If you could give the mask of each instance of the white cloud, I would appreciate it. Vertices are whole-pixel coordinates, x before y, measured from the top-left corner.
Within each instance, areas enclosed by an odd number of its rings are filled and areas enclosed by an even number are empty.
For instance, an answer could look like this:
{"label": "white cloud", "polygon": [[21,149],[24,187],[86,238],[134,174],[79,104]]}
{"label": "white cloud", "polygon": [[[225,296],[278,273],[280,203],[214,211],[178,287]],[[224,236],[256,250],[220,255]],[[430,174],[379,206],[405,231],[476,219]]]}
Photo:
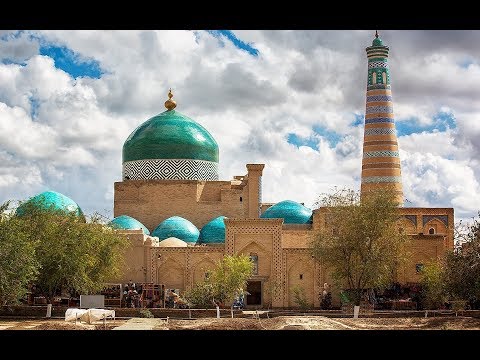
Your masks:
{"label": "white cloud", "polygon": [[[30,38],[28,31],[15,39],[0,42],[0,54],[6,48],[26,65],[0,64],[0,153],[9,155],[11,165],[0,167],[0,188],[5,199],[32,196],[36,191],[53,188],[73,198],[87,211],[113,209],[113,182],[120,179],[122,145],[129,134],[144,121],[162,111],[168,88],[173,88],[179,111],[196,120],[213,134],[220,146],[220,173],[223,180],[246,173],[245,163],[264,162],[263,201],[274,202],[288,198],[311,205],[319,195],[337,185],[358,188],[361,167],[363,128],[350,126],[357,114],[365,112],[366,60],[365,49],[374,37],[372,31],[235,31],[236,36],[260,51],[257,57],[235,47],[232,42],[201,31],[40,31],[31,33],[43,41],[70,48],[82,59],[96,59],[105,73],[99,79],[73,78],[55,66],[51,58],[38,55],[38,41]],[[480,53],[471,46],[478,32],[441,32],[386,31],[380,34],[391,50],[390,66],[395,115],[398,120],[416,117],[421,125],[432,124],[434,115],[447,107],[455,116],[458,128],[444,132],[414,134],[400,138],[405,196],[417,206],[455,207],[458,216],[472,216],[478,209],[478,187],[480,144],[480,103],[475,99],[480,90],[480,68],[474,63],[466,67],[460,66],[462,59],[479,57]],[[289,132],[304,138],[312,137],[319,140],[319,150],[287,144]],[[315,125],[340,134],[340,142],[334,146],[313,132]],[[32,119],[32,98],[38,106]]]}
{"label": "white cloud", "polygon": [[4,60],[17,63],[21,63],[32,56],[38,53],[39,49],[39,44],[34,40],[29,38],[28,34],[24,32],[19,32],[21,33],[7,31],[4,34],[0,33],[1,38],[0,41],[0,61]]}

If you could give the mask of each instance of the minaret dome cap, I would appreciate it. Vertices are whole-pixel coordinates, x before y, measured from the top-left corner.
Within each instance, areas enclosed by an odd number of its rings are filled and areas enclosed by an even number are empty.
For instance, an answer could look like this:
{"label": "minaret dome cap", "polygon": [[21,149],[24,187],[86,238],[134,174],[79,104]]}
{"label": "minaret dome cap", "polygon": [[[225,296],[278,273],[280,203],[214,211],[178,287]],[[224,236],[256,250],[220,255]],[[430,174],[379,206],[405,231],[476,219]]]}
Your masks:
{"label": "minaret dome cap", "polygon": [[384,46],[383,41],[379,38],[378,31],[376,31],[375,36],[375,38],[372,43],[372,46]]}

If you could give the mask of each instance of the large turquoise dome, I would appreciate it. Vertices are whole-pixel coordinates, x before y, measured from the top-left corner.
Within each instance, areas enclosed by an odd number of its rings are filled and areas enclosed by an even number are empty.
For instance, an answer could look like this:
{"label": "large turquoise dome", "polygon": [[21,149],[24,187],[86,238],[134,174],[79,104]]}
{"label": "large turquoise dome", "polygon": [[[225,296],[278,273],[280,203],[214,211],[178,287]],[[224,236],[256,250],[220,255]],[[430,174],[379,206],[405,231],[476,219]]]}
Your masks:
{"label": "large turquoise dome", "polygon": [[130,230],[139,229],[143,230],[144,234],[149,235],[150,235],[150,231],[140,222],[134,218],[126,215],[121,215],[116,217],[108,223],[108,225],[116,229],[125,229]]}
{"label": "large turquoise dome", "polygon": [[44,210],[51,210],[60,211],[66,213],[73,213],[79,216],[84,217],[84,215],[81,209],[77,203],[70,198],[60,193],[53,191],[45,191],[31,198],[21,205],[16,209],[16,215],[21,216],[25,215],[31,206]]}
{"label": "large turquoise dome", "polygon": [[199,243],[211,244],[212,243],[225,243],[225,224],[224,222],[225,216],[220,216],[215,218],[202,227],[199,238]]}
{"label": "large turquoise dome", "polygon": [[199,231],[196,226],[189,221],[181,217],[177,216],[173,216],[165,220],[158,225],[151,235],[157,237],[161,240],[168,239],[166,238],[174,237],[184,241],[188,243],[196,243],[199,237]]}
{"label": "large turquoise dome", "polygon": [[308,224],[312,222],[312,210],[308,208],[297,202],[289,200],[285,200],[278,203],[272,206],[262,213],[260,217],[268,219],[275,218],[284,218],[284,224]]}
{"label": "large turquoise dome", "polygon": [[[192,119],[174,110],[176,104],[171,99],[166,102],[168,110],[153,117],[143,123],[132,132],[123,145],[123,180],[156,179],[183,180],[218,180],[218,172],[219,150],[216,141],[206,129]],[[174,96],[170,92],[168,97]],[[168,106],[168,102],[175,105]]]}

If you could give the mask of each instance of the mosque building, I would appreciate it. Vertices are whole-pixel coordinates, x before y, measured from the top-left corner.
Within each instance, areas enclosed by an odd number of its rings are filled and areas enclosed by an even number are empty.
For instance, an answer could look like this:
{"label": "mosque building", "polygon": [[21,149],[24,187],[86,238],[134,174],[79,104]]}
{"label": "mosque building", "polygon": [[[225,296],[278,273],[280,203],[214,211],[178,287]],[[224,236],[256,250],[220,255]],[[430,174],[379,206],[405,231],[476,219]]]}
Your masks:
{"label": "mosque building", "polygon": [[[114,218],[110,224],[127,236],[132,245],[127,255],[127,264],[122,281],[162,284],[167,288],[186,290],[204,279],[206,271],[225,255],[246,254],[254,261],[254,273],[248,283],[246,305],[260,307],[296,307],[292,289],[298,286],[304,289],[307,301],[316,307],[320,307],[320,297],[324,282],[332,283],[329,274],[311,255],[309,244],[326,225],[326,208],[312,210],[299,203],[287,199],[274,204],[262,202],[262,175],[265,164],[246,164],[246,174],[223,180],[218,179],[219,151],[216,141],[206,129],[192,119],[176,110],[176,103],[170,90],[165,106],[167,110],[144,122],[132,132],[123,145],[122,181],[114,183]],[[388,59],[389,49],[376,34],[371,46],[367,47],[368,73],[361,181],[361,193],[394,186],[401,208],[400,226],[412,237],[410,259],[397,274],[398,281],[404,284],[419,282],[421,265],[440,256],[448,249],[453,249],[454,208],[425,208],[403,207],[403,196],[400,160],[393,111]]]}

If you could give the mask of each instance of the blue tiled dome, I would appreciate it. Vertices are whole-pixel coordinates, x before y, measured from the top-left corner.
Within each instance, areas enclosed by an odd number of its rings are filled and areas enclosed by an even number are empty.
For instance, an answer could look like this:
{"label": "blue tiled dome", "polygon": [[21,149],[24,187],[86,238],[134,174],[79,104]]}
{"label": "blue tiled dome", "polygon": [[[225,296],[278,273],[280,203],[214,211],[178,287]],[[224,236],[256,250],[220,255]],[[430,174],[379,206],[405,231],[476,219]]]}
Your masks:
{"label": "blue tiled dome", "polygon": [[297,202],[289,200],[284,200],[272,206],[265,211],[260,217],[261,218],[269,219],[274,218],[283,218],[285,224],[308,224],[312,222],[312,210],[308,208]]}
{"label": "blue tiled dome", "polygon": [[21,216],[25,215],[28,209],[32,205],[40,209],[47,210],[51,210],[60,211],[66,213],[73,213],[79,216],[84,217],[84,215],[81,209],[75,201],[68,197],[60,193],[53,191],[45,191],[31,198],[21,205],[16,209],[16,215]]}
{"label": "blue tiled dome", "polygon": [[111,221],[107,224],[110,226],[117,229],[127,229],[131,230],[136,229],[142,229],[145,235],[150,235],[150,231],[140,222],[134,218],[127,215],[122,215],[116,217]]}
{"label": "blue tiled dome", "polygon": [[161,240],[168,239],[166,238],[174,237],[184,241],[188,243],[196,243],[199,237],[199,231],[196,226],[189,221],[181,217],[177,216],[173,216],[165,220],[158,225],[151,235],[157,237]]}
{"label": "blue tiled dome", "polygon": [[214,243],[225,243],[225,224],[224,222],[225,216],[220,216],[213,219],[205,225],[203,227],[200,232],[199,243],[203,243],[207,244]]}

